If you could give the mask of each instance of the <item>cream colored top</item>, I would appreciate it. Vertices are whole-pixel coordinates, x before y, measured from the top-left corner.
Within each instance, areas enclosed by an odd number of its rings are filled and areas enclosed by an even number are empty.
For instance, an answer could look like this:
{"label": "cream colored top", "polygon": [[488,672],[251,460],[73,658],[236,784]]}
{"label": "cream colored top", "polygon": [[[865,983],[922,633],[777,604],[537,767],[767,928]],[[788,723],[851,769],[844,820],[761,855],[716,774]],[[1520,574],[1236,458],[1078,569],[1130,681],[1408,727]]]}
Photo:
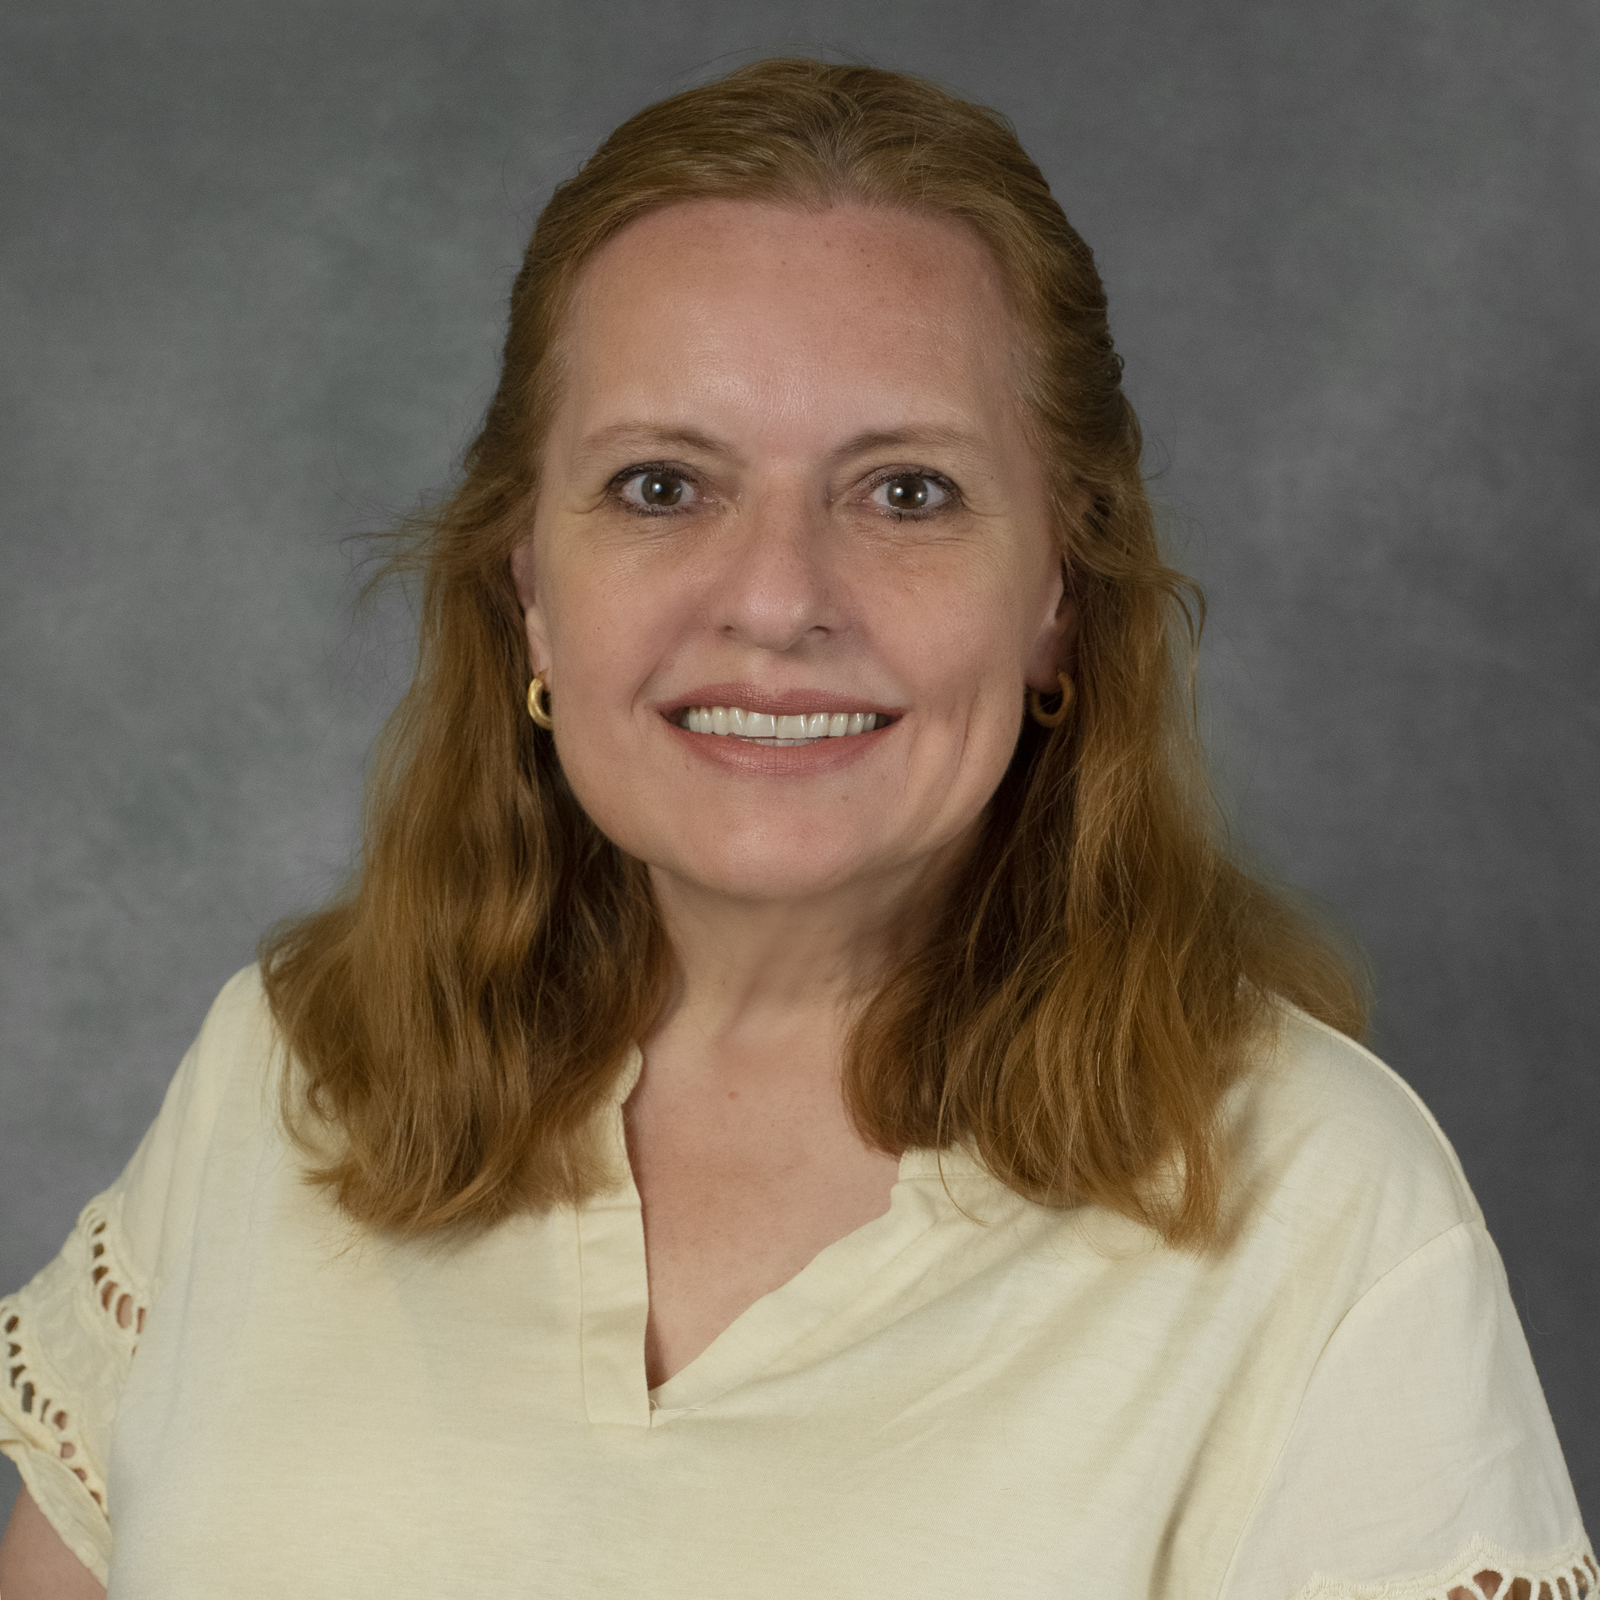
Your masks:
{"label": "cream colored top", "polygon": [[[1595,1588],[1595,1566],[1498,1257],[1451,1149],[1417,1098],[1373,1056],[1295,1011],[1229,1102],[1243,1196],[1234,1242],[1207,1259],[1169,1250],[1138,1226],[1093,1209],[1056,1213],[1018,1199],[961,1154],[907,1153],[888,1213],[832,1245],[654,1392],[645,1380],[646,1269],[639,1202],[630,1181],[584,1207],[522,1217],[465,1246],[398,1245],[360,1234],[305,1182],[276,1118],[274,1037],[254,971],[243,972],[221,994],[138,1153],[113,1187],[89,1205],[59,1258],[0,1309],[8,1359],[0,1389],[0,1439],[47,1515],[117,1600],[438,1600],[438,1596],[679,1597],[689,1600],[1032,1600],[1036,1597],[1438,1596],[1510,1593],[1577,1600]],[[614,1153],[624,1174],[620,1106],[639,1070],[637,1057],[616,1087]]]}

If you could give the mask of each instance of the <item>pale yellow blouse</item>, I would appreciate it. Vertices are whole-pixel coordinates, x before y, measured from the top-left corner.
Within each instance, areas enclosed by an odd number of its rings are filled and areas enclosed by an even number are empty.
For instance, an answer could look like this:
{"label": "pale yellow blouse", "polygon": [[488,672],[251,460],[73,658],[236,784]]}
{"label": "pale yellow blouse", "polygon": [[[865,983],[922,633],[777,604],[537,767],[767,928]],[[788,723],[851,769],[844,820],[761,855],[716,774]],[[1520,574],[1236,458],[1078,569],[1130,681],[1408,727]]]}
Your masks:
{"label": "pale yellow blouse", "polygon": [[173,1082],[160,1116],[119,1181],[89,1205],[59,1258],[0,1308],[7,1360],[0,1391],[0,1440],[49,1518],[118,1600],[437,1600],[437,1596],[680,1597],[686,1600],[1032,1600],[1048,1596],[1421,1597],[1499,1593],[1580,1600],[1597,1573],[1499,1259],[1450,1147],[1409,1089],[1365,1051],[1292,1010],[1227,1109],[1240,1178],[1232,1243],[1207,1258],[1174,1251],[1137,1226],[1093,1209],[1056,1213],[1018,1199],[960,1153],[907,1153],[889,1212],[826,1249],[654,1392],[643,1375],[646,1275],[640,1211],[622,1152],[620,1106],[640,1068],[636,1057],[618,1083],[611,1115],[619,1187],[581,1209],[521,1217],[468,1245],[399,1245],[360,1234],[308,1185],[277,1121],[275,1038],[254,971],[228,984]]}

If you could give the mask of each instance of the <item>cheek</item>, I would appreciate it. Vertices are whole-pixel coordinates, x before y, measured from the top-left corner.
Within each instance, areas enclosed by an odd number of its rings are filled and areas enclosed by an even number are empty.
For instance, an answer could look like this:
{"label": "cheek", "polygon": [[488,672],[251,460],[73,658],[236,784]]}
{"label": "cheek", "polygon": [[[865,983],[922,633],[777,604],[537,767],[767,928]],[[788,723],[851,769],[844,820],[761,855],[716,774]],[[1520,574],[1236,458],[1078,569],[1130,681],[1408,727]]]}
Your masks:
{"label": "cheek", "polygon": [[650,694],[660,669],[683,639],[691,609],[663,583],[647,581],[621,563],[609,568],[559,552],[546,570],[544,596],[556,752],[576,799],[602,832],[625,850],[648,857],[651,851],[650,820],[662,772],[646,770],[663,759]]}
{"label": "cheek", "polygon": [[903,595],[892,630],[912,688],[925,697],[929,710],[993,714],[996,705],[1021,704],[1023,675],[1031,640],[1029,606],[1014,572],[996,564],[967,568],[938,598],[919,586]]}
{"label": "cheek", "polygon": [[999,785],[1015,751],[1025,707],[1022,644],[1014,590],[973,585],[960,606],[924,610],[902,640],[902,672],[915,711],[916,735],[906,746],[905,794],[921,827],[940,838],[961,832],[975,821]]}
{"label": "cheek", "polygon": [[625,710],[632,703],[655,661],[659,659],[677,624],[677,611],[659,585],[646,584],[629,572],[608,572],[595,563],[559,558],[549,561],[543,592],[542,614],[549,647],[553,684],[571,706],[582,704],[588,715]]}

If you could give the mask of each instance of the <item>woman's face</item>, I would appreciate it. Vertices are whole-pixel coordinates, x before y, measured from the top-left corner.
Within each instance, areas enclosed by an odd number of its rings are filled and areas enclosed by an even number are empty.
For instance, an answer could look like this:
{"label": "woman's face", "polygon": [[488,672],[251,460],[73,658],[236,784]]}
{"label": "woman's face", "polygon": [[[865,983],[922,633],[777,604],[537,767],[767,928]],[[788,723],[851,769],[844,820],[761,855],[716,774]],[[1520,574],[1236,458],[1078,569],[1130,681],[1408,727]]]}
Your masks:
{"label": "woman's face", "polygon": [[977,238],[953,222],[847,205],[815,213],[714,200],[670,207],[631,224],[585,265],[564,335],[564,388],[547,438],[531,534],[513,561],[535,669],[546,670],[559,758],[580,803],[622,849],[682,882],[746,900],[800,899],[854,884],[909,882],[962,846],[1004,773],[1017,739],[1027,685],[1052,689],[1070,619],[1042,471],[1020,412],[1013,333],[996,265]]}

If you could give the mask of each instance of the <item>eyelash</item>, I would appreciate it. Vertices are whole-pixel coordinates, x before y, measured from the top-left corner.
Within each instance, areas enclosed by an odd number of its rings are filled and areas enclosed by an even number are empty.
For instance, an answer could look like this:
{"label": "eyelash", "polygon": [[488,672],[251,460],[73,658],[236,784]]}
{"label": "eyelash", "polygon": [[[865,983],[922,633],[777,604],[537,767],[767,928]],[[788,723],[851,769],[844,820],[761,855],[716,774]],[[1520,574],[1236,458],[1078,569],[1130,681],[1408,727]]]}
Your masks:
{"label": "eyelash", "polygon": [[649,518],[669,517],[680,514],[689,507],[647,507],[634,504],[625,499],[622,492],[628,484],[641,477],[656,474],[678,480],[698,492],[698,484],[692,473],[666,462],[647,462],[632,464],[614,476],[607,486],[607,494],[629,514]]}
{"label": "eyelash", "polygon": [[[921,510],[895,510],[885,507],[874,508],[897,521],[923,521],[961,507],[962,497],[956,485],[941,473],[927,468],[902,466],[887,469],[875,475],[865,489],[869,498],[880,487],[901,478],[919,478],[937,486],[946,497],[944,504]],[[646,507],[625,500],[622,490],[635,480],[653,473],[675,479],[699,492],[694,474],[665,462],[634,463],[616,474],[607,486],[607,494],[631,515],[652,518],[668,517],[682,514],[691,507]]]}
{"label": "eyelash", "polygon": [[897,521],[922,521],[953,511],[962,505],[962,497],[956,485],[941,473],[921,467],[896,467],[879,472],[866,488],[869,496],[885,484],[904,478],[922,479],[938,487],[946,497],[945,503],[921,510],[896,510],[886,507],[875,508]]}

